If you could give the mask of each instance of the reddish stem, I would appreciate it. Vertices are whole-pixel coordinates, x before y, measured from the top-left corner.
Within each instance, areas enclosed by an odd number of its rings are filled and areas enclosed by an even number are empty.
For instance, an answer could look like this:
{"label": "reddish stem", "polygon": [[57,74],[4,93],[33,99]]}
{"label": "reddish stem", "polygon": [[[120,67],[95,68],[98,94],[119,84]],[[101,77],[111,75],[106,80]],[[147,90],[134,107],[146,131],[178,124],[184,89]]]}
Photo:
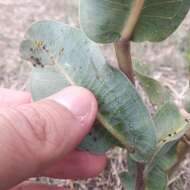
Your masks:
{"label": "reddish stem", "polygon": [[125,40],[120,40],[118,41],[114,44],[117,58],[120,70],[130,79],[133,84],[135,84],[134,75],[132,66],[132,62],[130,50],[130,42]]}

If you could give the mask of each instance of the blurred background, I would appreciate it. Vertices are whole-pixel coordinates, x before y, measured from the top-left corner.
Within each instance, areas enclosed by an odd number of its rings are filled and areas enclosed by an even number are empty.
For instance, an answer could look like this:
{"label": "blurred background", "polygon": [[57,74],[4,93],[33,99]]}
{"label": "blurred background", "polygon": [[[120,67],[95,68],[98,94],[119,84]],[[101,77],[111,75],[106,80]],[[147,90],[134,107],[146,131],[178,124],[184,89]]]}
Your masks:
{"label": "blurred background", "polygon": [[[72,26],[79,26],[78,11],[78,0],[13,0],[0,0],[0,87],[12,88],[21,90],[25,89],[25,85],[31,69],[30,64],[20,59],[19,44],[23,40],[25,32],[30,25],[35,21],[51,19],[56,20],[60,20]],[[188,85],[188,70],[190,63],[190,12],[184,21],[174,34],[165,41],[160,43],[148,43],[132,44],[132,53],[133,57],[139,58],[143,63],[150,64],[153,69],[153,76],[171,89],[177,101],[179,101]],[[118,175],[118,173],[126,168],[126,151],[116,148],[107,153],[110,159],[109,163],[105,171],[96,178],[83,181],[57,180],[44,178],[36,179],[35,180],[45,183],[62,185],[79,190],[107,190],[111,189],[118,190],[122,189]],[[190,155],[187,155],[186,159],[181,164],[179,168],[169,182],[171,190],[190,190]],[[114,65],[116,64],[115,56],[112,45],[108,45],[104,46],[101,46],[103,52],[107,60]]]}

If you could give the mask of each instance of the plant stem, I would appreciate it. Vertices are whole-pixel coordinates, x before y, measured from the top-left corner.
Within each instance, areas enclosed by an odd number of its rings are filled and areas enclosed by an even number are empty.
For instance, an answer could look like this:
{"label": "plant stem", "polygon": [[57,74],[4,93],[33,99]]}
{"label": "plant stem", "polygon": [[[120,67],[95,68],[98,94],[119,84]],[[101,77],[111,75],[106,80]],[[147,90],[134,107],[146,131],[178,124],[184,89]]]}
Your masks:
{"label": "plant stem", "polygon": [[[143,7],[145,0],[133,0],[133,2],[131,10],[129,17],[128,17],[124,28],[122,32],[121,39],[114,43],[115,50],[118,62],[119,67],[122,72],[128,77],[131,82],[135,85],[134,74],[133,70],[132,63],[130,48],[130,39],[137,23]],[[141,163],[136,163],[137,167],[137,176],[135,190],[143,190],[145,189],[144,174],[145,164]]]}
{"label": "plant stem", "polygon": [[134,75],[132,66],[132,62],[130,50],[130,42],[128,41],[122,40],[117,41],[115,44],[114,43],[117,58],[120,70],[130,79],[133,84],[135,84]]}
{"label": "plant stem", "polygon": [[145,189],[145,185],[143,176],[145,165],[146,164],[141,163],[137,163],[137,174],[136,183],[135,190],[144,190]]}
{"label": "plant stem", "polygon": [[[134,86],[135,84],[134,75],[133,71],[131,55],[130,50],[130,42],[127,40],[119,40],[114,44],[117,58],[118,60],[120,70],[130,79],[133,84]],[[136,163],[137,167],[137,176],[136,181],[135,190],[143,190],[145,189],[144,176],[144,172],[145,164],[141,163]]]}
{"label": "plant stem", "polygon": [[120,70],[130,79],[133,84],[135,83],[134,80],[134,76],[132,67],[132,63],[130,49],[130,39],[135,27],[137,23],[143,7],[145,0],[133,0],[133,2],[130,13],[127,19],[123,30],[121,35],[121,39],[116,42],[115,42],[114,46],[115,46],[116,55],[117,57]]}

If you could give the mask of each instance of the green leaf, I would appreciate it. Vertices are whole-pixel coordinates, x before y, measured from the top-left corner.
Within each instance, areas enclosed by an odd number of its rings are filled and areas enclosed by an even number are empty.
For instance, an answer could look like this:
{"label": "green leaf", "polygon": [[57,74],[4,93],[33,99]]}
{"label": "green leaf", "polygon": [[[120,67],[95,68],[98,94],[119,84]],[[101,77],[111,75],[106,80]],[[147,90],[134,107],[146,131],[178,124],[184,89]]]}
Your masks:
{"label": "green leaf", "polygon": [[156,127],[157,143],[157,148],[153,156],[150,160],[146,166],[145,171],[146,176],[152,169],[155,165],[155,163],[160,163],[158,162],[164,161],[164,157],[172,148],[176,143],[189,129],[189,123],[186,122],[182,117],[177,107],[174,103],[169,102],[165,104],[164,104],[156,114],[154,118],[155,123]]}
{"label": "green leaf", "polygon": [[[83,29],[90,39],[97,42],[104,43],[110,43],[115,41],[119,39],[129,22],[129,18],[134,19],[135,12],[134,4],[138,2],[135,0],[80,0],[80,18],[81,24]],[[149,41],[155,42],[156,41],[160,41],[166,39],[169,35],[175,31],[186,15],[190,7],[190,0],[145,0],[143,8],[140,16],[133,31],[132,40],[136,42]]]}
{"label": "green leaf", "polygon": [[[44,68],[45,69],[39,68],[34,68],[32,71],[30,78],[29,87],[32,93],[33,100],[39,100],[49,96],[55,93],[60,91],[62,88],[62,86],[68,86],[69,84],[69,82],[63,78],[63,76],[59,73],[54,70],[52,70]],[[50,84],[47,83],[51,82],[50,83]],[[51,85],[52,84],[54,85]]]}
{"label": "green leaf", "polygon": [[128,156],[128,163],[127,161],[128,171],[126,172],[122,172],[119,176],[121,180],[122,186],[123,184],[124,189],[129,190],[135,190],[136,183],[137,173],[137,166],[135,162]]}
{"label": "green leaf", "polygon": [[[173,103],[167,102],[169,103],[164,104],[156,114],[154,119],[156,126],[156,130],[158,146],[153,156],[150,160],[145,167],[145,172],[144,170],[145,178],[145,190],[167,190],[168,175],[168,171],[177,163],[178,159],[176,148],[177,144],[177,140],[182,137],[182,136],[188,128],[188,126],[181,116],[177,107]],[[129,168],[128,172],[122,173],[120,177],[123,183],[127,190],[129,189],[134,190],[136,182],[136,164],[132,161],[131,165],[129,161]]]}
{"label": "green leaf", "polygon": [[157,166],[155,166],[151,171],[149,174],[148,178],[146,180],[146,186],[145,190],[166,190],[167,188],[167,175],[162,169]]}
{"label": "green leaf", "polygon": [[168,177],[168,171],[177,163],[178,159],[176,148],[177,146],[177,142],[185,133],[189,128],[189,126],[184,120],[180,114],[178,109],[175,104],[171,103],[167,102],[169,103],[164,104],[156,114],[154,119],[156,126],[156,130],[158,145],[157,151],[155,153],[153,157],[153,160],[150,161],[146,169],[151,168],[146,179],[146,190],[163,190],[167,189]]}
{"label": "green leaf", "polygon": [[124,190],[135,190],[135,178],[128,172],[122,172],[119,176]]}
{"label": "green leaf", "polygon": [[[154,162],[152,168],[147,175],[144,180],[145,186],[145,190],[165,190],[167,189],[168,179],[168,172],[176,163],[178,159],[177,156],[176,152],[176,148],[177,142],[170,150],[157,160]],[[129,190],[135,190],[136,184],[138,179],[137,178],[137,165],[129,156],[128,161],[128,170],[127,172],[123,172],[120,174],[120,178],[124,189]]]}
{"label": "green leaf", "polygon": [[[55,69],[38,68],[34,68],[36,69],[33,69],[31,74],[29,87],[32,93],[33,99],[35,100],[39,100],[49,96],[61,90],[65,87],[71,84],[58,72],[55,71]],[[100,123],[96,121],[91,131],[80,144],[79,147],[81,149],[95,153],[100,154],[104,153],[114,145],[117,145],[122,146],[121,144],[108,133],[106,129],[102,127]]]}
{"label": "green leaf", "polygon": [[150,100],[150,101],[153,105],[157,105],[158,106],[162,105],[167,102],[171,99],[171,96],[169,90],[164,87],[156,80],[152,78],[149,74],[150,73],[149,69],[147,65],[140,64],[140,62],[136,60],[133,60],[133,66],[135,74],[141,85],[148,96]]}
{"label": "green leaf", "polygon": [[172,166],[174,166],[177,161],[176,146],[175,144],[168,152],[155,162],[145,181],[146,181],[146,190],[165,190],[167,189],[168,177],[168,172],[170,168],[171,170]]}
{"label": "green leaf", "polygon": [[[99,109],[97,116],[97,120],[96,129],[92,131],[82,143],[82,147],[87,149],[92,152],[97,153],[101,153],[110,147],[116,144],[121,144],[130,150],[134,150],[133,155],[134,159],[143,161],[147,160],[154,150],[156,141],[154,124],[149,114],[140,97],[131,83],[121,72],[113,68],[107,64],[98,47],[91,41],[79,30],[68,26],[60,22],[48,21],[41,21],[32,26],[27,33],[26,38],[21,45],[21,53],[24,58],[28,60],[33,60],[34,63],[46,68],[36,68],[31,78],[31,87],[35,100],[43,98],[69,85],[77,85],[85,87],[91,90],[95,95],[98,101]],[[56,75],[57,73],[59,81],[55,81]],[[47,77],[45,73],[49,73]],[[56,73],[55,75],[51,72]]]}
{"label": "green leaf", "polygon": [[165,104],[164,104],[156,114],[154,118],[155,123],[156,127],[156,136],[157,134],[158,143],[163,143],[168,142],[172,140],[172,141],[181,137],[189,127],[188,123],[183,119],[177,107],[174,103],[169,102]]}
{"label": "green leaf", "polygon": [[177,145],[177,143],[175,143],[166,154],[161,157],[155,164],[156,165],[160,167],[160,169],[161,169],[166,172],[167,172],[175,165],[178,160],[177,151],[176,153],[177,149],[176,151]]}

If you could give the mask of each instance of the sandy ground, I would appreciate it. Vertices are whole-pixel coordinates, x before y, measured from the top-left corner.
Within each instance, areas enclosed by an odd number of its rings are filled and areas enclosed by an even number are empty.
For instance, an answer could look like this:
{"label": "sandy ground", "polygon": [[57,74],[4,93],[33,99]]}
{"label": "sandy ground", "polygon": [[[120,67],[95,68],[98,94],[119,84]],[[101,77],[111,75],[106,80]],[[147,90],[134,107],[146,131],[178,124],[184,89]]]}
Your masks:
{"label": "sandy ground", "polygon": [[[34,21],[52,19],[61,20],[73,26],[77,26],[79,22],[78,21],[77,0],[27,0],[0,0],[0,69],[0,87],[14,88],[23,90],[31,68],[25,61],[21,60],[19,53],[19,45],[23,38],[26,30]],[[187,43],[187,33],[190,32],[190,13],[178,30],[170,38],[163,42],[155,44],[148,43],[134,44],[132,46],[132,55],[140,59],[145,63],[150,64],[155,68],[154,72],[154,76],[172,89],[177,103],[180,101],[183,91],[187,85],[187,74],[186,67],[187,63],[184,57],[184,53]],[[39,179],[46,183],[55,183],[82,190],[91,189],[96,190],[101,189],[105,190],[112,189],[118,190],[122,189],[120,183],[118,176],[119,171],[123,170],[126,165],[126,152],[118,148],[108,153],[110,160],[107,169],[102,174],[96,178],[83,181],[64,181],[48,179]],[[172,181],[171,190],[186,190],[190,189],[190,160],[188,155],[187,158],[181,165],[176,175],[171,179]],[[102,48],[107,59],[113,64],[115,63],[113,48],[109,46],[103,46]]]}

